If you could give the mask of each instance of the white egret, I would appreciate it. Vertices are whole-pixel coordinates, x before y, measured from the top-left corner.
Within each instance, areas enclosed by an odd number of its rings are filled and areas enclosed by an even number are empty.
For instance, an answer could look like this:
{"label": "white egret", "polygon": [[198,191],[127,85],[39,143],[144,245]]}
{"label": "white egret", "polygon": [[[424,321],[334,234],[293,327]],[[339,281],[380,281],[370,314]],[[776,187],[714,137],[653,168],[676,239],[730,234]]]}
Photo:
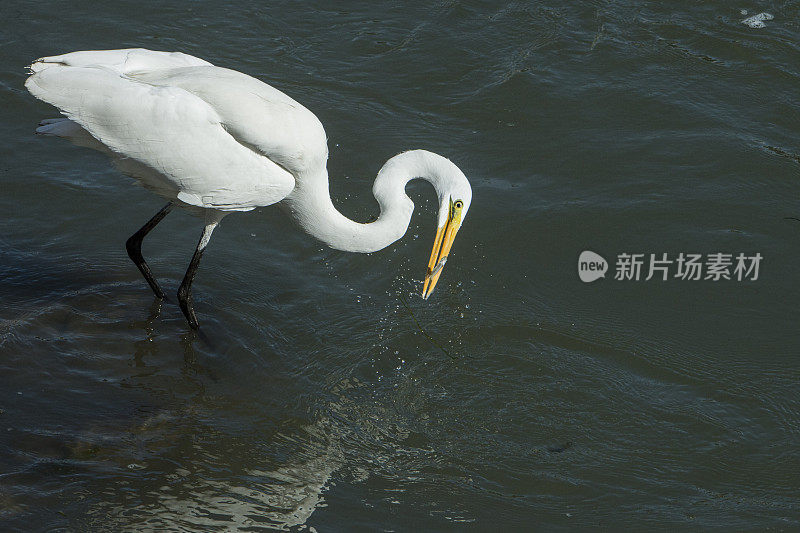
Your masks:
{"label": "white egret", "polygon": [[126,241],[129,255],[159,299],[165,296],[140,252],[143,238],[177,205],[205,218],[205,227],[178,292],[179,304],[192,329],[199,326],[192,306],[191,285],[200,260],[215,227],[227,213],[280,203],[303,230],[335,249],[364,253],[380,250],[405,235],[415,205],[405,193],[406,182],[419,177],[431,182],[439,199],[437,231],[421,294],[427,300],[436,285],[456,235],[470,207],[472,193],[469,182],[457,166],[444,157],[422,150],[407,151],[389,159],[376,176],[372,191],[381,209],[376,221],[364,224],[349,220],[335,208],[330,198],[326,165],[328,154],[325,130],[315,115],[284,93],[255,78],[182,53],[159,52],[142,49],[119,50],[81,51],[36,60],[31,66],[25,86],[36,97],[56,107],[66,118],[44,120],[36,133],[66,138],[78,145],[90,147],[108,154],[122,172],[138,180],[142,185],[168,200],[168,204]]}

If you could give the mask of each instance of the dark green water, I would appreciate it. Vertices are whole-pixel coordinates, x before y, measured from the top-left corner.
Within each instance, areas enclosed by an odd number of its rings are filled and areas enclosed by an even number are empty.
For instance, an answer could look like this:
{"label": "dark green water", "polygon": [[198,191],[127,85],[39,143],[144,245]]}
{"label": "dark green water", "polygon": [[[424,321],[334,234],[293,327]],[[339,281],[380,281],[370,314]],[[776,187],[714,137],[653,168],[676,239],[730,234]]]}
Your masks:
{"label": "dark green water", "polygon": [[[799,84],[800,6],[799,2],[442,2],[426,5],[307,2],[236,3],[207,0],[168,7],[161,3],[28,2],[9,0],[0,19],[0,401],[0,530],[204,530],[428,531],[544,529],[795,530],[800,529],[800,344],[796,329],[800,314],[800,223],[783,217],[800,215]],[[425,148],[448,156],[462,168],[473,184],[473,204],[435,295],[426,303],[417,296],[433,238],[435,199],[427,184],[409,186],[417,208],[407,237],[382,252],[363,256],[324,249],[273,208],[229,216],[215,232],[194,287],[202,335],[190,334],[174,299],[159,307],[124,251],[124,241],[164,203],[114,171],[102,155],[32,134],[38,121],[55,113],[24,90],[25,66],[38,57],[76,50],[135,46],[186,52],[258,77],[291,95],[319,116],[329,134],[331,191],[343,213],[364,221],[377,214],[370,183],[385,160],[404,149]],[[762,254],[758,280],[614,280],[615,260],[620,253],[677,254]],[[173,295],[201,230],[199,220],[175,212],[145,242],[145,254],[165,288]],[[583,284],[576,271],[579,253],[594,250],[612,263],[605,279]],[[740,21],[763,11],[775,15],[761,29]],[[407,298],[414,315],[448,355],[421,333],[400,298]]]}

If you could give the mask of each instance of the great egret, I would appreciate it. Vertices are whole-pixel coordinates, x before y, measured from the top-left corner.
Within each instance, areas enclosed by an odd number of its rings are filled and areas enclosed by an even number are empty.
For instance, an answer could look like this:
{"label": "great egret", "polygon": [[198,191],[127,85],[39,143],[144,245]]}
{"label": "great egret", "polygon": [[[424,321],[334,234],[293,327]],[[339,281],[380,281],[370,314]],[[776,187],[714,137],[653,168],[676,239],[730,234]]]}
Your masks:
{"label": "great egret", "polygon": [[407,151],[389,159],[376,176],[372,191],[381,209],[379,218],[370,224],[357,223],[340,214],[330,199],[326,164],[328,153],[325,130],[315,115],[284,93],[257,79],[186,54],[134,49],[76,52],[38,59],[31,66],[25,86],[34,96],[58,108],[66,118],[43,120],[36,133],[61,137],[108,154],[120,170],[170,202],[126,242],[127,252],[159,299],[165,296],[140,252],[143,238],[177,205],[205,218],[205,227],[178,292],[179,304],[192,329],[199,327],[192,304],[191,285],[203,253],[216,226],[227,213],[280,203],[305,231],[335,249],[364,253],[380,250],[402,237],[408,228],[414,205],[404,190],[409,180],[421,177],[433,184],[439,198],[438,227],[421,294],[426,300],[434,290],[457,233],[469,209],[472,195],[470,184],[458,167],[446,158],[424,150]]}

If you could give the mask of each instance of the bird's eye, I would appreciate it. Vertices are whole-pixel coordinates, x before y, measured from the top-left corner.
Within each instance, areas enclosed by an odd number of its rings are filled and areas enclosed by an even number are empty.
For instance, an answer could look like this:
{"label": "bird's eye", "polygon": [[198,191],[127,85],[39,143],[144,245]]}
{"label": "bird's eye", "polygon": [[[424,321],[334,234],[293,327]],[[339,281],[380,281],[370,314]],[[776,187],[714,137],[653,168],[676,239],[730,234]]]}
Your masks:
{"label": "bird's eye", "polygon": [[463,202],[460,200],[459,200],[454,203],[455,208],[461,209],[463,206]]}

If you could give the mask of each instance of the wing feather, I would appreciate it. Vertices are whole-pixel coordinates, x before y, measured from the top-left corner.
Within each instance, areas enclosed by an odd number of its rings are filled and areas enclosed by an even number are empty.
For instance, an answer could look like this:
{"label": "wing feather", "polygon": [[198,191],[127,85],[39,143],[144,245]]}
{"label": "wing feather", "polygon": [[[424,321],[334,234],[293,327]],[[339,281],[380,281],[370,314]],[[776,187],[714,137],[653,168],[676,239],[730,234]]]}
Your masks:
{"label": "wing feather", "polygon": [[[36,97],[59,108],[68,118],[78,124],[115,154],[121,167],[128,170],[156,192],[197,206],[233,210],[247,210],[279,201],[293,190],[295,182],[291,173],[265,155],[241,143],[226,131],[219,113],[207,102],[183,88],[166,84],[154,85],[136,78],[135,73],[153,72],[156,67],[174,68],[174,62],[197,60],[189,56],[160,53],[143,54],[138,51],[104,51],[100,52],[79,52],[40,60],[31,67],[33,73],[26,82],[26,87]],[[216,68],[203,61],[202,68]]]}
{"label": "wing feather", "polygon": [[234,70],[213,66],[196,66],[198,67],[168,69],[130,74],[135,79],[156,86],[181,88],[210,104],[218,115],[223,125],[229,133],[242,143],[251,147],[296,174],[314,171],[325,167],[328,155],[326,135],[323,126],[313,113],[284,93],[257,79]]}
{"label": "wing feather", "polygon": [[30,70],[34,73],[53,65],[81,67],[101,66],[115,71],[121,74],[128,74],[141,71],[154,71],[163,69],[196,66],[211,66],[211,63],[196,57],[178,52],[162,52],[138,48],[133,49],[79,51],[66,54],[41,58],[37,60],[30,66]]}

